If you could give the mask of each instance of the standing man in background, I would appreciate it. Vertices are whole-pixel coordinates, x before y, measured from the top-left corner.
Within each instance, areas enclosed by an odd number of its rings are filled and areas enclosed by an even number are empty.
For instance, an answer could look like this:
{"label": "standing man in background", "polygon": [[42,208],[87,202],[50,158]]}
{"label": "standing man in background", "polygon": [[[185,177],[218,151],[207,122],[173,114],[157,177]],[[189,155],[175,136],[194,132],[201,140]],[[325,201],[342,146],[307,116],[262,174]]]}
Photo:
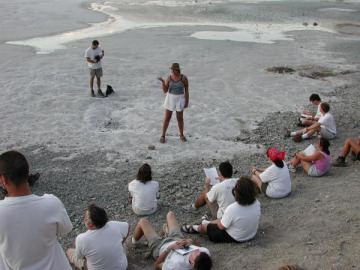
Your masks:
{"label": "standing man in background", "polygon": [[91,96],[95,98],[95,93],[93,88],[95,75],[97,79],[98,93],[99,96],[104,97],[104,95],[102,91],[101,90],[101,78],[103,75],[101,60],[104,56],[104,50],[99,46],[99,42],[97,40],[93,40],[92,44],[85,52],[85,56],[88,64],[90,75],[90,80]]}

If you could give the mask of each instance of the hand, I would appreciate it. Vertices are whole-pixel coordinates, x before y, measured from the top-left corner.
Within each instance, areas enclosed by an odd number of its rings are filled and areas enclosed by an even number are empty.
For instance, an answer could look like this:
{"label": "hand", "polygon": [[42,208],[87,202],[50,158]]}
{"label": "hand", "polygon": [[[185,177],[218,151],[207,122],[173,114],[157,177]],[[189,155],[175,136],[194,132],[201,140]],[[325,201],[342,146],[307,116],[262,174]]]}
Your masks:
{"label": "hand", "polygon": [[160,81],[163,83],[165,82],[161,76],[159,76],[158,79]]}
{"label": "hand", "polygon": [[306,128],[303,130],[303,134],[306,134],[308,132],[308,128]]}
{"label": "hand", "polygon": [[205,178],[204,182],[206,186],[210,186],[211,181],[209,180],[211,179]]}
{"label": "hand", "polygon": [[254,173],[258,170],[254,167],[252,167],[250,171],[252,174],[256,174]]}
{"label": "hand", "polygon": [[186,102],[184,106],[184,108],[187,108],[188,106],[188,102]]}

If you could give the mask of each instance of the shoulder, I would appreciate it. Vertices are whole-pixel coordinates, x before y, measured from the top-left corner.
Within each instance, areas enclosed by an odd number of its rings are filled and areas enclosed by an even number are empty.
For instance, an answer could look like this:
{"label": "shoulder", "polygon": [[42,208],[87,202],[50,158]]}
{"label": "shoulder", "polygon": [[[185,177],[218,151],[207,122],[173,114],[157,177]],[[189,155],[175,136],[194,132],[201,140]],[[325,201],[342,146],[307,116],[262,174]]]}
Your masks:
{"label": "shoulder", "polygon": [[55,203],[58,203],[62,205],[62,203],[59,198],[52,194],[44,194],[44,195],[39,197],[40,200],[44,200]]}

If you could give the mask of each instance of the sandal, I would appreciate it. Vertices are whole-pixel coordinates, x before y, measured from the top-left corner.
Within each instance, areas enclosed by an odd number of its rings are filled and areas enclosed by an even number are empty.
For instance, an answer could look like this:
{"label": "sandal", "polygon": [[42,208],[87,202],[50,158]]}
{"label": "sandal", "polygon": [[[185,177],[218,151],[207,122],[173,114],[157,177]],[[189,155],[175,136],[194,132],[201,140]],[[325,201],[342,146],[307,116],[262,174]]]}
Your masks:
{"label": "sandal", "polygon": [[194,229],[192,225],[184,225],[180,227],[180,230],[185,233],[190,234],[198,234],[199,232]]}
{"label": "sandal", "polygon": [[210,221],[210,219],[208,215],[206,214],[204,214],[201,218],[200,225],[204,224],[203,223],[203,221]]}
{"label": "sandal", "polygon": [[159,141],[161,142],[159,143],[165,143],[165,136],[161,136]]}
{"label": "sandal", "polygon": [[180,135],[180,138],[182,142],[186,142],[187,140],[185,136],[184,135]]}

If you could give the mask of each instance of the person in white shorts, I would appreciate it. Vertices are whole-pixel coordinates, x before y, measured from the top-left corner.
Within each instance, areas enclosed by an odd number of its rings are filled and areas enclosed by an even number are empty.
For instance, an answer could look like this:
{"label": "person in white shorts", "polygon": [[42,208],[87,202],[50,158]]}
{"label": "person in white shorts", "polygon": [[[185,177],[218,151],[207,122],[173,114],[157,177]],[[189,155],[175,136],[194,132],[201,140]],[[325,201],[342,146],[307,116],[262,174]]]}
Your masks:
{"label": "person in white shorts", "polygon": [[203,270],[210,270],[212,267],[212,261],[210,253],[207,248],[197,246],[192,239],[185,239],[179,228],[179,224],[174,213],[170,211],[167,215],[166,220],[166,225],[164,225],[165,237],[161,238],[156,232],[148,220],[144,218],[140,219],[140,220],[135,228],[133,237],[131,239],[128,244],[136,246],[143,235],[146,239],[149,247],[150,253],[156,261],[154,265],[156,269],[169,270],[186,270],[190,269]]}
{"label": "person in white shorts", "polygon": [[128,266],[128,262],[123,248],[123,244],[126,240],[131,226],[127,222],[108,221],[108,217],[106,212],[103,208],[99,207],[94,204],[90,204],[85,214],[84,219],[84,224],[89,229],[85,233],[79,234],[76,238],[76,249],[68,249],[66,253],[69,260],[77,269],[99,270],[108,269],[126,270]]}
{"label": "person in white shorts", "polygon": [[[233,172],[233,166],[227,161],[223,162],[219,165],[219,177],[220,183],[216,184],[211,187],[209,179],[205,178],[205,189],[200,196],[196,199],[195,203],[181,208],[183,211],[196,214],[199,213],[199,208],[208,205],[213,216],[216,216],[216,218],[221,218],[223,215],[227,206],[236,201],[232,193],[232,190],[237,182],[238,178],[232,178]],[[183,227],[181,228],[187,232],[187,228]]]}
{"label": "person in white shorts", "polygon": [[168,126],[172,116],[172,112],[176,111],[176,115],[180,134],[180,139],[184,142],[187,140],[183,133],[184,127],[183,110],[189,106],[189,85],[187,77],[180,72],[180,67],[178,63],[173,63],[171,67],[172,74],[166,78],[166,82],[162,77],[157,77],[162,83],[162,89],[166,96],[165,101],[163,106],[165,109],[165,116],[163,124],[162,133],[160,140],[161,143],[165,143],[165,137]]}
{"label": "person in white shorts", "polygon": [[325,138],[329,140],[336,138],[336,126],[335,121],[333,117],[330,113],[330,105],[326,102],[322,102],[320,105],[321,116],[318,121],[310,126],[298,131],[291,132],[288,130],[284,130],[284,137],[293,137],[294,142],[301,142],[302,140],[309,139],[317,132],[321,137],[321,138]]}
{"label": "person in white shorts", "polygon": [[58,236],[64,236],[72,230],[72,225],[64,206],[58,198],[50,194],[39,196],[32,194],[28,183],[29,169],[29,165],[25,157],[20,153],[16,151],[9,151],[0,155],[0,179],[1,183],[8,193],[4,200],[0,200],[0,270],[20,269],[27,270],[51,270],[55,269],[68,270],[72,269],[58,240]]}
{"label": "person in white shorts", "polygon": [[132,209],[136,215],[150,215],[156,212],[157,208],[157,200],[159,196],[159,186],[157,182],[152,180],[152,173],[150,165],[144,163],[140,168],[137,175],[136,179],[132,181],[128,185],[128,189],[130,193],[130,197],[132,198]]}
{"label": "person in white shorts", "polygon": [[94,79],[96,76],[97,80],[98,92],[97,92],[99,96],[104,97],[104,95],[101,89],[101,77],[103,76],[102,63],[101,61],[104,56],[104,50],[99,46],[99,42],[97,40],[93,40],[92,44],[85,52],[85,57],[88,64],[89,69],[90,79],[91,97],[95,97],[95,93],[93,87],[94,83]]}

